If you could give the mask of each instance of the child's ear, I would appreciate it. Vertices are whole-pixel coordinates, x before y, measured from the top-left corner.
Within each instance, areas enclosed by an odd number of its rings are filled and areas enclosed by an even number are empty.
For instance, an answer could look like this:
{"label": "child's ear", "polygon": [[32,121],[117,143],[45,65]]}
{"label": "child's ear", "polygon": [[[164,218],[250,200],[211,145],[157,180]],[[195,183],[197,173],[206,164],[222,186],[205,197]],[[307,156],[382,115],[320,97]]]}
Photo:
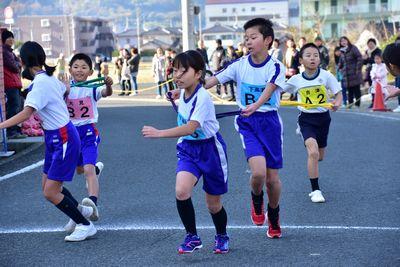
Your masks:
{"label": "child's ear", "polygon": [[93,70],[90,70],[89,75],[90,77],[93,73]]}
{"label": "child's ear", "polygon": [[264,40],[265,44],[269,47],[269,46],[272,42],[272,37],[271,36],[267,36]]}

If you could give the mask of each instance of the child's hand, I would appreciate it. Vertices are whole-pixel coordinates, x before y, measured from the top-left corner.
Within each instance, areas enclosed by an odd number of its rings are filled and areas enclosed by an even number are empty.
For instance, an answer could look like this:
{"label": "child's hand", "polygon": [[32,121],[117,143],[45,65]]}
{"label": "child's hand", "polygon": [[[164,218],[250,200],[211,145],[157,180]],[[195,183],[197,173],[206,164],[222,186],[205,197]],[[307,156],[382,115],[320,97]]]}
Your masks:
{"label": "child's hand", "polygon": [[166,97],[171,100],[175,100],[179,98],[180,96],[180,94],[181,90],[179,89],[175,89],[171,91],[166,94]]}
{"label": "child's hand", "polygon": [[396,86],[387,86],[386,88],[389,93],[386,97],[385,100],[385,101],[393,97],[399,96],[400,94],[400,89],[395,87]]}
{"label": "child's hand", "polygon": [[255,112],[259,108],[257,104],[255,103],[249,105],[244,109],[242,110],[241,115],[245,117],[248,117]]}
{"label": "child's hand", "polygon": [[113,81],[111,77],[107,76],[105,79],[105,83],[107,87],[111,87],[113,83]]}
{"label": "child's hand", "polygon": [[67,97],[69,94],[70,90],[70,86],[71,82],[69,78],[68,79],[67,75],[63,75],[60,79],[60,81],[64,84],[66,88],[66,93],[65,91],[64,97]]}
{"label": "child's hand", "polygon": [[153,127],[149,126],[144,126],[142,130],[143,137],[148,138],[157,138],[161,137],[160,134],[161,131]]}

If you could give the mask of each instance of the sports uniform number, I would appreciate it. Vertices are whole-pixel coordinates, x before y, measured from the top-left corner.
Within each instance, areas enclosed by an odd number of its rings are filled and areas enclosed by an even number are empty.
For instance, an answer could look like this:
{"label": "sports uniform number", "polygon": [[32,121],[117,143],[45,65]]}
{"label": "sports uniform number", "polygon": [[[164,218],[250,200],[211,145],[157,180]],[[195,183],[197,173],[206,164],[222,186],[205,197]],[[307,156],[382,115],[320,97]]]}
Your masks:
{"label": "sports uniform number", "polygon": [[313,87],[310,87],[301,89],[298,93],[299,93],[302,102],[306,104],[322,104],[327,102],[327,95],[326,90],[324,86],[317,86]]}
{"label": "sports uniform number", "polygon": [[70,118],[77,119],[90,119],[94,118],[94,114],[92,105],[90,97],[85,97],[87,98],[73,99],[68,99],[67,102],[68,111],[70,116]]}
{"label": "sports uniform number", "polygon": [[88,107],[82,107],[80,110],[81,112],[84,111],[81,115],[81,118],[89,118],[90,116],[88,115],[89,109]]}
{"label": "sports uniform number", "polygon": [[70,107],[68,107],[69,115],[70,113],[70,118],[74,118],[79,117],[79,116],[76,115],[80,115],[80,119],[81,118],[90,118],[89,112],[89,108],[87,107],[82,107],[80,108],[80,112],[79,114],[75,114],[75,112],[74,108]]}

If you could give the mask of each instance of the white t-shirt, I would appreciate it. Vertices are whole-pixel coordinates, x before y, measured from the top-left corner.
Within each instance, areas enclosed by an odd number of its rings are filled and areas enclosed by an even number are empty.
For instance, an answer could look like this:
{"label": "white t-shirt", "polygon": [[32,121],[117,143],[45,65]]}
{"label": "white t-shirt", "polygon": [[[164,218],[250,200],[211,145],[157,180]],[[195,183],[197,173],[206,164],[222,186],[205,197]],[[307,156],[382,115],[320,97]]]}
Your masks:
{"label": "white t-shirt", "polygon": [[[319,68],[316,73],[314,77],[309,78],[304,75],[304,72],[293,76],[289,79],[284,87],[284,91],[297,95],[298,102],[302,103],[315,104],[319,104],[328,103],[329,97],[329,91],[335,95],[342,90],[341,86],[335,77],[329,72],[325,70]],[[326,112],[328,109],[324,107],[308,108],[298,106],[298,109],[303,112],[310,113],[319,113]]]}
{"label": "white t-shirt", "polygon": [[213,137],[218,132],[219,128],[219,123],[216,118],[215,112],[215,108],[213,103],[211,97],[207,91],[199,84],[195,90],[191,97],[185,100],[184,94],[184,90],[181,90],[181,93],[179,102],[177,122],[179,126],[185,125],[189,121],[197,121],[200,125],[192,135],[185,136],[178,139],[178,143],[182,142],[182,140],[198,140],[207,139]]}
{"label": "white t-shirt", "polygon": [[104,87],[93,88],[83,87],[71,87],[69,94],[66,100],[68,109],[72,123],[76,126],[80,126],[88,124],[97,123],[99,114],[98,113],[97,105],[97,101],[101,99],[102,95],[102,91]]}
{"label": "white t-shirt", "polygon": [[270,56],[267,57],[264,62],[257,64],[253,62],[250,55],[242,57],[230,64],[227,68],[216,74],[216,77],[221,84],[225,83],[232,80],[237,82],[236,95],[236,101],[240,108],[243,109],[248,105],[257,101],[265,89],[267,84],[270,83],[274,84],[278,87],[273,93],[269,101],[262,105],[257,111],[266,112],[266,111],[277,110],[280,104],[280,94],[285,82],[285,70],[283,64],[276,59]]}
{"label": "white t-shirt", "polygon": [[64,100],[64,95],[66,91],[65,85],[53,76],[49,76],[44,72],[40,72],[35,75],[31,85],[31,89],[26,98],[24,106],[28,106],[34,108],[42,121],[42,125],[45,130],[56,130],[66,125],[70,120],[66,104]]}

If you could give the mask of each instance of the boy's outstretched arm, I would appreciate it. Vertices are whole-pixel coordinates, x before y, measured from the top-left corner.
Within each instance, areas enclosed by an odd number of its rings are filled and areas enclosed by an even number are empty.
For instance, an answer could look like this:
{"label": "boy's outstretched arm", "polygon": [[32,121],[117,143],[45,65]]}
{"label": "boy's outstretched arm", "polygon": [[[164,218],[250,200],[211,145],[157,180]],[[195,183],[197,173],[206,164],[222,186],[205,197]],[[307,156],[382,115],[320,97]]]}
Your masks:
{"label": "boy's outstretched arm", "polygon": [[145,138],[174,138],[183,136],[192,135],[195,131],[200,126],[199,122],[195,121],[190,121],[185,125],[184,125],[172,128],[161,130],[155,128],[151,126],[144,126],[142,130],[142,133]]}
{"label": "boy's outstretched arm", "polygon": [[107,76],[105,80],[106,88],[102,90],[102,96],[104,97],[111,96],[113,92],[112,87],[113,81],[111,77]]}
{"label": "boy's outstretched arm", "polygon": [[340,90],[337,94],[336,92],[335,98],[332,102],[333,108],[332,106],[332,111],[337,111],[341,105],[342,103],[342,94]]}
{"label": "boy's outstretched arm", "polygon": [[30,116],[34,113],[35,109],[31,107],[27,106],[23,109],[23,110],[14,116],[7,120],[1,123],[0,124],[0,129],[8,128],[16,125],[25,121],[30,118]]}
{"label": "boy's outstretched arm", "polygon": [[277,87],[276,85],[272,83],[268,83],[265,90],[262,93],[258,100],[254,103],[249,105],[244,109],[242,111],[241,115],[247,117],[254,113],[256,110],[269,100],[273,93],[276,89]]}
{"label": "boy's outstretched arm", "polygon": [[218,79],[214,76],[211,77],[205,80],[204,88],[206,89],[213,88],[211,87],[218,85],[216,84],[220,84],[219,83]]}

